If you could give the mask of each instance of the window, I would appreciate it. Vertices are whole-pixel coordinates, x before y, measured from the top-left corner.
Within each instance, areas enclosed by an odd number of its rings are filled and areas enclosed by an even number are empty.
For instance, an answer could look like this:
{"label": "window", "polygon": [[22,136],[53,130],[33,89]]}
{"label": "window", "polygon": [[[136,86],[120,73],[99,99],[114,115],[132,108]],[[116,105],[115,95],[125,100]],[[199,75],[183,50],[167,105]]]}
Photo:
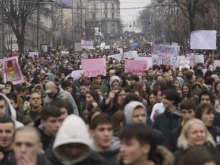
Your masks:
{"label": "window", "polygon": [[107,20],[108,16],[107,18],[107,13],[105,13],[105,17]]}
{"label": "window", "polygon": [[114,18],[114,13],[112,13],[112,18]]}
{"label": "window", "polygon": [[112,9],[114,9],[114,4],[112,4]]}
{"label": "window", "polygon": [[107,4],[105,4],[105,9],[107,9]]}

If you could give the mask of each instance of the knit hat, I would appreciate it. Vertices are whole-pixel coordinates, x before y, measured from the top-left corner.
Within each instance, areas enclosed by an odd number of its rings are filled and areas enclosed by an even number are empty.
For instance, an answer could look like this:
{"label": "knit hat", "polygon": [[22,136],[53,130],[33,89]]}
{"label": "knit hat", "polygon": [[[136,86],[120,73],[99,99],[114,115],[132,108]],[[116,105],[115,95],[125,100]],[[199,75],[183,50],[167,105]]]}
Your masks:
{"label": "knit hat", "polygon": [[119,82],[120,82],[120,78],[117,76],[112,76],[109,82],[111,88],[113,82],[116,80]]}
{"label": "knit hat", "polygon": [[184,79],[180,77],[176,77],[176,78],[178,81],[180,85],[180,87],[181,89],[184,83]]}

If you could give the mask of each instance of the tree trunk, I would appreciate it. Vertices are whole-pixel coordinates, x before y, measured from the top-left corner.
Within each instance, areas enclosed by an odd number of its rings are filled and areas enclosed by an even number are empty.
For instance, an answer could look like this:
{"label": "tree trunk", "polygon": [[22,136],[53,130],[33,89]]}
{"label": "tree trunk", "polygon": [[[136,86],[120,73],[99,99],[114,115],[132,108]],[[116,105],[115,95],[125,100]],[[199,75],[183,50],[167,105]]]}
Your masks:
{"label": "tree trunk", "polygon": [[24,51],[24,44],[25,42],[24,35],[22,35],[24,36],[20,35],[18,36],[17,37],[17,41],[19,52],[23,53]]}

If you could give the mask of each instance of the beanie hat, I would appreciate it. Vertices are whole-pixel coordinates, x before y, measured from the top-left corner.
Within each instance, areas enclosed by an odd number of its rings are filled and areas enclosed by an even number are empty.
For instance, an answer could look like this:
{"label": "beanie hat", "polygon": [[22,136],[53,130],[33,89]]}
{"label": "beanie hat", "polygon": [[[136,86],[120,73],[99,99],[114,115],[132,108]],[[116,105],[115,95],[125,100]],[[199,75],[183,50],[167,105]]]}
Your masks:
{"label": "beanie hat", "polygon": [[119,82],[120,82],[120,78],[117,76],[113,76],[111,77],[109,83],[111,88],[113,82],[116,80]]}

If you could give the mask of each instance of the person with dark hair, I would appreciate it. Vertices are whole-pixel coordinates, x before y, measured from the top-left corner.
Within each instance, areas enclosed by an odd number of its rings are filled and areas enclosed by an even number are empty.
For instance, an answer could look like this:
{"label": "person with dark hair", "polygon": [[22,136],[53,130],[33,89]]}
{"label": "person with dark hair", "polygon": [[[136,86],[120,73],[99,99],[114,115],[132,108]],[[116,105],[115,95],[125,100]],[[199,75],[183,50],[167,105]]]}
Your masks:
{"label": "person with dark hair", "polygon": [[52,101],[51,104],[52,105],[58,108],[59,108],[59,109],[61,112],[60,120],[63,122],[68,115],[68,103],[64,100],[60,99],[56,99]]}
{"label": "person with dark hair", "polygon": [[7,81],[5,84],[5,88],[9,90],[10,92],[14,92],[14,85],[11,81]]}
{"label": "person with dark hair", "polygon": [[194,71],[196,77],[198,78],[199,77],[203,77],[203,71],[202,73],[203,65],[204,64],[198,63],[195,68]]}
{"label": "person with dark hair", "polygon": [[85,96],[86,96],[86,102],[94,100],[92,101],[95,101],[99,106],[100,104],[100,100],[99,96],[97,92],[93,90],[91,90],[87,92]]}
{"label": "person with dark hair", "polygon": [[178,125],[171,133],[171,138],[172,146],[171,151],[173,151],[173,152],[177,150],[177,142],[182,130],[182,129],[187,122],[195,117],[195,101],[193,99],[187,98],[189,99],[184,99],[181,103],[180,109],[181,113],[181,117],[180,121]]}
{"label": "person with dark hair", "polygon": [[205,88],[207,88],[205,89],[211,92],[213,91],[213,87],[215,80],[213,77],[210,76],[205,78],[205,82],[203,86]]}
{"label": "person with dark hair", "polygon": [[220,127],[217,126],[213,124],[214,119],[215,115],[215,111],[216,111],[213,105],[211,104],[207,104],[203,103],[205,104],[199,104],[196,108],[195,112],[195,117],[203,121],[211,135],[212,135],[214,140],[216,143],[218,149],[220,152]]}
{"label": "person with dark hair", "polygon": [[119,152],[120,144],[119,138],[113,137],[113,124],[111,119],[108,115],[104,114],[99,114],[91,121],[90,126],[90,132],[92,139],[93,137],[92,149],[97,152],[107,161],[109,165],[116,165],[117,163],[117,156]]}
{"label": "person with dark hair", "polygon": [[189,84],[185,83],[182,87],[182,99],[191,98],[192,97],[192,93],[191,86]]}
{"label": "person with dark hair", "polygon": [[61,114],[61,112],[58,107],[52,106],[45,106],[41,112],[41,125],[42,126],[38,127],[41,135],[41,141],[43,145],[43,149],[45,150],[49,145],[51,141],[55,136],[61,124],[61,118],[60,120]]}
{"label": "person with dark hair", "polygon": [[123,127],[120,135],[120,139],[122,143],[121,146],[120,150],[119,165],[138,165],[143,164],[141,165],[147,164],[151,165],[152,164],[163,165],[166,161],[166,165],[173,165],[174,159],[173,155],[165,148],[161,146],[157,145],[154,132],[153,132],[151,128],[145,125],[141,124],[130,124],[124,127]]}
{"label": "person with dark hair", "polygon": [[139,77],[136,75],[131,75],[130,80],[130,88],[133,89],[134,89],[135,83],[139,82]]}
{"label": "person with dark hair", "polygon": [[117,134],[121,132],[120,131],[124,122],[125,122],[125,116],[124,111],[117,111],[112,117],[113,126],[114,136],[118,137],[119,135]]}
{"label": "person with dark hair", "polygon": [[4,118],[0,119],[0,164],[3,165],[7,165],[8,163],[9,156],[13,151],[13,145],[12,147],[13,142],[13,138],[15,130],[15,125],[14,121],[10,118]]}
{"label": "person with dark hair", "polygon": [[80,94],[77,98],[77,106],[79,110],[80,114],[81,114],[83,107],[83,106],[86,102],[86,95],[85,97],[86,94],[89,90],[88,85],[84,83],[80,83],[82,84],[79,84]]}
{"label": "person with dark hair", "polygon": [[21,124],[24,117],[25,117],[19,110],[19,108],[17,102],[17,95],[14,93],[10,93],[6,95],[14,109],[16,110],[16,117],[17,121],[21,122]]}
{"label": "person with dark hair", "polygon": [[168,90],[163,91],[163,99],[162,101],[164,105],[165,109],[165,111],[161,114],[159,114],[155,120],[154,125],[153,127],[158,130],[162,132],[165,137],[165,143],[166,147],[172,150],[171,137],[171,132],[176,128],[179,123],[180,117],[180,113],[177,109],[177,105],[179,104],[181,100],[179,95],[176,91],[171,89],[166,89]]}
{"label": "person with dark hair", "polygon": [[20,88],[20,90],[18,96],[18,105],[21,111],[23,112],[25,110],[24,107],[24,103],[26,100],[27,94],[29,93],[29,89],[27,87],[23,86]]}
{"label": "person with dark hair", "polygon": [[206,147],[202,146],[197,146],[190,148],[184,155],[180,163],[180,165],[218,165],[218,162],[217,162],[215,157],[214,156]]}

